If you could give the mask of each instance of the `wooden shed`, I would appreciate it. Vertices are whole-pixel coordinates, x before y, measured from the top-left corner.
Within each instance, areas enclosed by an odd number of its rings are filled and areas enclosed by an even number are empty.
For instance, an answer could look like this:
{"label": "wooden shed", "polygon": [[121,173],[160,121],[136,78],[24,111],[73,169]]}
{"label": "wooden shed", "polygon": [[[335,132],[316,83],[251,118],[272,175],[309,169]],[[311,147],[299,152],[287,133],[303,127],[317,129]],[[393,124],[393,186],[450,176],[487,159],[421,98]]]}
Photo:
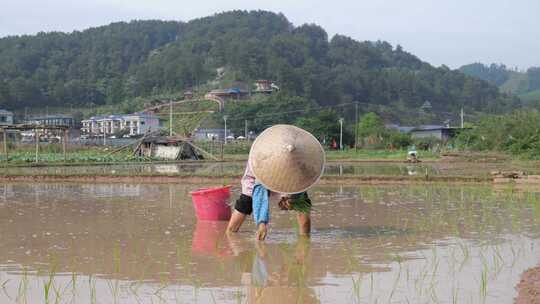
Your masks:
{"label": "wooden shed", "polygon": [[183,138],[162,136],[150,136],[144,138],[136,148],[135,155],[154,158],[168,160],[198,160],[203,159],[202,154],[199,154],[189,140]]}

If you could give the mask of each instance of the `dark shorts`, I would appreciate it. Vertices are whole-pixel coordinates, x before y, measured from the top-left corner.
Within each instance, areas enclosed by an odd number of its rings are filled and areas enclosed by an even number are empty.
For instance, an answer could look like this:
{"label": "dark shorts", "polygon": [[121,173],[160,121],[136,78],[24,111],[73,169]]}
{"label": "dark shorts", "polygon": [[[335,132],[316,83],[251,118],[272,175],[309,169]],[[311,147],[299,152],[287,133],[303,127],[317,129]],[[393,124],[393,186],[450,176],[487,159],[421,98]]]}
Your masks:
{"label": "dark shorts", "polygon": [[[252,197],[248,196],[244,194],[241,194],[239,198],[237,200],[235,204],[235,210],[236,210],[244,214],[249,215],[251,214],[253,210],[252,203]],[[290,195],[294,205],[294,199],[300,196],[305,194],[305,198],[307,203],[311,206],[311,201],[308,196],[307,192],[302,193]]]}

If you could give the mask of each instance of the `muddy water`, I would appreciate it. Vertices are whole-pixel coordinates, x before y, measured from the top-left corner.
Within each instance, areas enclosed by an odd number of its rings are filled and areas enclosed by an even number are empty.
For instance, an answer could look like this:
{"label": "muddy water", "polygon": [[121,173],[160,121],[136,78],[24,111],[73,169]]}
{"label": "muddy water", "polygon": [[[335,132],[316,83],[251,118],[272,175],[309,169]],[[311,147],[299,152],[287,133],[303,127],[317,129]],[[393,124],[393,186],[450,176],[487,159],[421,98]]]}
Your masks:
{"label": "muddy water", "polygon": [[402,186],[319,187],[310,191],[315,207],[313,214],[313,233],[310,239],[298,238],[295,233],[294,214],[273,209],[271,227],[267,241],[259,244],[253,241],[254,228],[251,219],[237,235],[227,237],[224,233],[225,223],[197,222],[189,196],[195,186],[136,184],[0,184],[0,303],[47,303],[89,303],[511,303],[516,293],[514,288],[524,270],[540,263],[540,193],[514,191],[510,188],[494,188],[490,186]]}
{"label": "muddy water", "polygon": [[[488,176],[493,170],[518,170],[533,174],[540,173],[538,168],[524,167],[508,163],[476,163],[466,162],[460,163],[436,162],[432,163],[410,164],[398,162],[376,162],[338,163],[332,162],[325,165],[325,175],[379,176],[383,175],[402,176],[428,175],[463,176]],[[9,174],[57,174],[61,175],[70,174],[113,174],[117,173],[140,174],[168,174],[213,175],[241,175],[245,168],[245,162],[227,162],[225,163],[191,163],[169,164],[135,164],[100,166],[92,166],[20,167],[2,168],[2,172]]]}

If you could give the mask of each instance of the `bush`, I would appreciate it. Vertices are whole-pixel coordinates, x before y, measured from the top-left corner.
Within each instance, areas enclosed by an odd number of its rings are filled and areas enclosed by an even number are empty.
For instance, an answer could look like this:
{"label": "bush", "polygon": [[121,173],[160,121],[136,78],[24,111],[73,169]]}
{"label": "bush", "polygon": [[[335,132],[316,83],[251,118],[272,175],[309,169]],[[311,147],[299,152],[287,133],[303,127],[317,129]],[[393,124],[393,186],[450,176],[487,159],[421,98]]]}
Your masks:
{"label": "bush", "polygon": [[435,137],[425,137],[421,138],[416,138],[412,140],[413,144],[420,150],[431,150],[436,149],[436,148],[441,146],[442,144],[441,140]]}
{"label": "bush", "polygon": [[388,142],[388,146],[389,148],[400,149],[405,149],[412,144],[412,140],[409,134],[398,132],[400,131],[392,130],[388,130],[387,140]]}
{"label": "bush", "polygon": [[530,111],[518,111],[508,115],[496,116],[492,115],[481,118],[476,127],[462,132],[458,135],[454,141],[457,147],[464,149],[483,150],[491,150],[511,153],[511,154],[528,158],[540,159],[540,112],[528,110]]}

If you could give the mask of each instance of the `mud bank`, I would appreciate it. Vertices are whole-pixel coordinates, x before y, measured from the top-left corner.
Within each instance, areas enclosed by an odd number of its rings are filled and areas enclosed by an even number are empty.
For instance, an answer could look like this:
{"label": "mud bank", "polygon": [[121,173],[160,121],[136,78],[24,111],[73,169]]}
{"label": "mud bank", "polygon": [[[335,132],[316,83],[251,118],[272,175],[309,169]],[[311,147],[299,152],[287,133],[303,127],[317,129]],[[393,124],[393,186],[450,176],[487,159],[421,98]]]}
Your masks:
{"label": "mud bank", "polygon": [[535,267],[537,268],[532,268],[526,271],[522,274],[521,279],[516,288],[518,291],[518,295],[515,300],[514,304],[540,304],[540,267]]}
{"label": "mud bank", "polygon": [[[122,175],[118,174],[104,175],[58,175],[52,174],[50,175],[6,175],[0,176],[0,182],[70,182],[101,183],[175,183],[198,184],[235,183],[241,178],[241,175],[202,176],[192,175]],[[320,181],[320,184],[327,185],[347,185],[370,184],[399,184],[440,182],[461,183],[491,183],[493,179],[486,177],[446,176],[417,176],[413,177],[405,176],[323,176]]]}

